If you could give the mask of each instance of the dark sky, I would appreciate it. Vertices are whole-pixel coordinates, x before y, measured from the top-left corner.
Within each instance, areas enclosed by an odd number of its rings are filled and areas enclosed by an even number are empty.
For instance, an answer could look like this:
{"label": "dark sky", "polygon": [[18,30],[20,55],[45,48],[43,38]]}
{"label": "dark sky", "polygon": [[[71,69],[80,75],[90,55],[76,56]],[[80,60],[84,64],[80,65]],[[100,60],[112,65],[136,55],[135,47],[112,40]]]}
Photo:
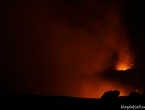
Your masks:
{"label": "dark sky", "polygon": [[127,27],[129,34],[130,41],[132,46],[132,50],[135,51],[137,61],[136,59],[136,65],[138,65],[142,67],[143,66],[144,68],[144,63],[145,59],[144,57],[145,53],[144,51],[145,43],[144,41],[145,31],[144,27],[145,23],[144,18],[145,20],[145,16],[144,9],[145,11],[144,4],[142,1],[128,0],[126,2],[126,6],[124,7],[126,7],[123,12],[125,24],[126,28]]}
{"label": "dark sky", "polygon": [[144,57],[145,54],[144,49],[145,42],[144,38],[145,34],[144,27],[145,23],[144,18],[144,5],[142,1],[130,0],[125,0],[118,2],[114,0],[100,0],[96,1],[90,0],[39,0],[0,0],[0,5],[0,79],[1,90],[12,92],[48,95],[65,95],[87,97],[99,97],[105,91],[109,89],[118,89],[123,88],[109,81],[109,83],[95,75],[100,74],[112,66],[112,59],[114,59],[116,55],[121,53],[128,54],[133,57],[135,67],[144,67],[145,58]]}

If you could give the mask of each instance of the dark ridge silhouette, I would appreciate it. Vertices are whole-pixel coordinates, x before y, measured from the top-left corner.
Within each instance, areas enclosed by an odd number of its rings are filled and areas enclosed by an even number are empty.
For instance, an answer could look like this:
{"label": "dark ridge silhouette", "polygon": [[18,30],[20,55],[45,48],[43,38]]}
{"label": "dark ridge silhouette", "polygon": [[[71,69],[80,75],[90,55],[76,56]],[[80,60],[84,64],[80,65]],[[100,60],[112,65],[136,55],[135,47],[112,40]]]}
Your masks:
{"label": "dark ridge silhouette", "polygon": [[119,94],[120,92],[116,90],[117,91],[108,91],[103,94],[101,98],[84,98],[65,96],[43,96],[28,94],[21,94],[11,93],[1,92],[0,95],[0,108],[1,110],[4,106],[5,109],[13,109],[17,108],[21,110],[22,109],[41,109],[39,110],[46,109],[90,109],[96,109],[101,107],[101,109],[113,109],[117,110],[121,109],[121,105],[125,105],[124,104],[127,106],[134,105],[140,105],[144,106],[145,99],[145,95],[144,94],[140,94],[134,91],[129,94],[129,96],[120,96],[119,98]]}
{"label": "dark ridge silhouette", "polygon": [[105,92],[101,98],[101,99],[105,99],[114,98],[112,99],[116,98],[116,100],[119,96],[120,92],[116,90],[114,91],[109,91]]}
{"label": "dark ridge silhouette", "polygon": [[136,98],[140,97],[140,94],[138,92],[132,91],[134,92],[130,92],[129,97]]}

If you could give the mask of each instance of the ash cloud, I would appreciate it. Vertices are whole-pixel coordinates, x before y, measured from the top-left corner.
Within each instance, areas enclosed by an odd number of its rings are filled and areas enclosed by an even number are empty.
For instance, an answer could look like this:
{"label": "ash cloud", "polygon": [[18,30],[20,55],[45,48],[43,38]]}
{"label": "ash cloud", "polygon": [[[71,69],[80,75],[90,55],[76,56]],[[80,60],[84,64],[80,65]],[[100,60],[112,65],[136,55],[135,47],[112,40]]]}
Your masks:
{"label": "ash cloud", "polygon": [[[104,1],[83,0],[75,1],[55,0],[51,1],[32,1],[23,0],[16,3],[10,8],[11,12],[9,15],[10,19],[9,20],[13,38],[14,48],[15,53],[16,51],[15,62],[15,66],[19,65],[19,69],[20,69],[24,72],[22,74],[25,84],[19,88],[27,88],[26,92],[30,93],[48,95],[64,95],[84,97],[99,97],[106,91],[112,89],[116,89],[123,90],[122,86],[121,86],[116,83],[112,82],[108,82],[103,79],[99,78],[99,74],[100,74],[112,66],[111,62],[114,57],[117,53],[126,49],[127,53],[129,48],[128,42],[126,38],[126,30],[123,26],[121,20],[121,16],[119,10],[119,4],[114,1],[109,2],[104,0]],[[17,80],[21,80],[20,76]]]}

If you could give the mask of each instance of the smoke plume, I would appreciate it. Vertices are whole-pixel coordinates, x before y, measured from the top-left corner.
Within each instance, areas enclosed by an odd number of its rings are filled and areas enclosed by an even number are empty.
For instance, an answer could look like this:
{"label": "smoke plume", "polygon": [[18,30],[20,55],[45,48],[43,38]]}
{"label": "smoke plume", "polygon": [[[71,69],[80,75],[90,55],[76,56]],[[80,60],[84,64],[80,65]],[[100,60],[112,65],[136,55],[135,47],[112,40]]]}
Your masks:
{"label": "smoke plume", "polygon": [[[28,93],[40,94],[45,95],[60,95],[84,97],[100,97],[105,91],[117,89],[121,91],[123,95],[124,88],[116,82],[105,81],[98,76],[112,66],[112,59],[117,55],[121,53],[130,54],[129,45],[127,38],[127,32],[121,20],[121,16],[119,3],[114,1],[100,0],[96,1],[92,0],[71,0],[67,1],[63,0],[53,0],[47,1],[43,0],[39,1],[39,0],[34,1],[22,0],[12,4],[14,5],[8,10],[11,10],[9,16],[11,19],[9,20],[13,38],[12,38],[14,46],[15,58],[15,65],[24,73],[20,73],[24,80],[24,84],[20,85],[20,89],[25,87],[28,90],[24,90]],[[17,80],[21,81],[20,76]]]}

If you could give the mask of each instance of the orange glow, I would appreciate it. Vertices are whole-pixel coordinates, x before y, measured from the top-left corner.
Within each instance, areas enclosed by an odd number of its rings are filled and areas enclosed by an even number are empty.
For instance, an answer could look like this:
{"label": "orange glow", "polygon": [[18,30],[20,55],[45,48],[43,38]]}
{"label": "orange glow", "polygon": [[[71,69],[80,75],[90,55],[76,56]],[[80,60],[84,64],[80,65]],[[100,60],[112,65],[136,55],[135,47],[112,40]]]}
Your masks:
{"label": "orange glow", "polygon": [[[80,91],[79,96],[79,97],[88,98],[101,98],[102,95],[106,92],[112,90],[112,91],[117,90],[120,92],[119,96],[128,96],[128,95],[131,90],[131,88],[127,88],[121,85],[116,82],[105,81],[100,79],[97,79],[93,78],[95,79],[90,81],[92,82],[89,82],[85,80],[82,82],[82,85],[79,91]],[[101,85],[105,85],[106,86],[101,86]]]}
{"label": "orange glow", "polygon": [[130,69],[132,69],[134,65],[133,66],[132,60],[129,55],[121,55],[119,56],[119,60],[118,60],[116,65],[115,68],[116,70],[120,70],[124,71]]}
{"label": "orange glow", "polygon": [[120,91],[120,95],[118,96],[127,96],[129,94],[126,94],[122,91]]}

